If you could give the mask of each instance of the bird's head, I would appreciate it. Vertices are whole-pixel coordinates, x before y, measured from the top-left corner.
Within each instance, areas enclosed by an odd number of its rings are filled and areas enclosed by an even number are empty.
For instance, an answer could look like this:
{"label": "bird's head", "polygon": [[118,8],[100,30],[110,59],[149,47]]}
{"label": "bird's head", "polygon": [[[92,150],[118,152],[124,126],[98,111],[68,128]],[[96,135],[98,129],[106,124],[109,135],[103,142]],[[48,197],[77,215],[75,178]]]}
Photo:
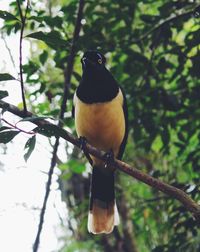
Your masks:
{"label": "bird's head", "polygon": [[83,68],[83,69],[88,66],[90,66],[101,67],[105,65],[106,59],[104,55],[97,51],[88,51],[86,52],[85,52],[81,60],[81,61]]}

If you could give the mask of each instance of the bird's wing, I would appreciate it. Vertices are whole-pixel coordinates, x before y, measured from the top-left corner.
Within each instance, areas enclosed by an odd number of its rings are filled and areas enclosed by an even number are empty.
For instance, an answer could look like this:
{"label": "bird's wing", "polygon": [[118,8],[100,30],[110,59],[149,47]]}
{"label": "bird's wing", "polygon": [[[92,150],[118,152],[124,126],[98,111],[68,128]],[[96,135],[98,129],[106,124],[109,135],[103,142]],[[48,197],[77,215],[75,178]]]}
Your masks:
{"label": "bird's wing", "polygon": [[72,103],[72,109],[71,114],[72,112],[72,117],[75,118],[75,112],[76,98],[76,93],[75,91]]}
{"label": "bird's wing", "polygon": [[127,140],[128,134],[128,111],[126,97],[124,92],[122,88],[120,87],[121,90],[123,95],[123,109],[125,121],[125,132],[124,137],[120,146],[118,155],[117,156],[118,159],[121,159],[123,155],[125,148]]}
{"label": "bird's wing", "polygon": [[75,116],[75,107],[76,106],[72,105],[72,109],[71,114],[72,112],[72,118],[76,117]]}

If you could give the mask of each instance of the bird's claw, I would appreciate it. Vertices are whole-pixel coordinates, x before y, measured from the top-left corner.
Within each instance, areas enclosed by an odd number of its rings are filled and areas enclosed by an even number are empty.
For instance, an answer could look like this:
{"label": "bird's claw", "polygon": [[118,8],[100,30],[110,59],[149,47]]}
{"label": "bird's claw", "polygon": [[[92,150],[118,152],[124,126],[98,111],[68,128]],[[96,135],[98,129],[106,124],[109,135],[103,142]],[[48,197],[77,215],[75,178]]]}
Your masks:
{"label": "bird's claw", "polygon": [[104,156],[106,160],[105,163],[104,167],[107,168],[111,163],[112,165],[112,163],[114,160],[114,154],[112,148],[110,151],[106,152]]}
{"label": "bird's claw", "polygon": [[81,136],[79,138],[79,145],[80,149],[81,149],[91,165],[93,164],[93,162],[86,148],[87,140],[85,137]]}
{"label": "bird's claw", "polygon": [[79,139],[79,145],[80,149],[84,151],[85,149],[85,145],[86,147],[87,142],[86,138],[82,136],[80,136]]}

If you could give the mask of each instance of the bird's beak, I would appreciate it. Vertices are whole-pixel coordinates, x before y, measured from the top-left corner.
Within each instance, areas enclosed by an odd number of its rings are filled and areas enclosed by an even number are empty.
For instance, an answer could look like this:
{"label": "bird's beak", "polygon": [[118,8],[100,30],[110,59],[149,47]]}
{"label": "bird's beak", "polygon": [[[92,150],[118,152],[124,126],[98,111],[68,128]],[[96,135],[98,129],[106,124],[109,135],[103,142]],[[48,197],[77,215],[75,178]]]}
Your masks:
{"label": "bird's beak", "polygon": [[96,64],[89,59],[85,57],[83,57],[81,61],[84,69],[87,65],[94,65]]}

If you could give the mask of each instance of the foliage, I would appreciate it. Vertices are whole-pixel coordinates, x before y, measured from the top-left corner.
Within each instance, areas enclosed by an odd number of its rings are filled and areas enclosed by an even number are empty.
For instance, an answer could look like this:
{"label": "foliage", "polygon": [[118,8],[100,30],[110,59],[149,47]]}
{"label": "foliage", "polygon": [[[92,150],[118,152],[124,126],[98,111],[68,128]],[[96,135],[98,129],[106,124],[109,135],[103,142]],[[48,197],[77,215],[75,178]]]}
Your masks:
{"label": "foliage", "polygon": [[[149,1],[130,1],[126,0],[114,1],[103,0],[97,4],[94,0],[85,3],[82,33],[76,44],[77,51],[67,106],[69,112],[72,106],[72,96],[80,80],[81,75],[80,56],[82,52],[88,49],[97,49],[106,54],[109,68],[126,92],[129,110],[129,139],[124,160],[144,171],[184,190],[196,201],[200,200],[199,194],[200,164],[200,80],[200,64],[199,7],[191,1]],[[29,61],[23,67],[27,91],[26,96],[28,104],[34,114],[58,118],[63,93],[64,71],[66,66],[75,23],[75,15],[78,2],[74,0],[49,2],[48,8],[43,5],[37,6],[37,0],[31,2],[31,7],[28,12],[24,39],[29,40],[33,47]],[[120,206],[122,191],[128,205],[128,212],[134,231],[138,251],[147,251],[162,252],[183,251],[194,252],[200,250],[200,235],[197,225],[185,209],[174,200],[124,175],[119,175],[117,189],[119,209],[123,212],[122,206]],[[94,237],[87,234],[86,227],[88,187],[88,177],[79,175],[85,172],[82,161],[75,161],[80,155],[75,148],[72,152],[68,151],[70,162],[59,166],[62,172],[62,190],[68,205],[70,220],[76,222],[76,228],[72,228],[76,235],[71,237],[72,243],[61,251],[87,251],[95,242],[97,247],[95,251],[119,251],[115,242],[120,239],[126,239],[122,224],[119,228],[119,235],[115,232],[113,237]],[[4,26],[3,31],[8,35],[19,32],[20,28],[20,19],[17,5],[14,0],[10,5],[10,13],[0,11],[0,18],[4,18]],[[6,143],[12,140],[18,131],[3,129],[0,135],[1,142]],[[26,159],[31,154],[35,144],[35,137],[32,137],[24,148],[29,148],[26,154]],[[65,125],[74,131],[74,124],[68,112],[64,120]],[[45,131],[48,137],[62,134],[52,129],[37,129],[36,132]],[[0,74],[0,80],[12,80],[12,76],[8,74]],[[1,100],[8,94],[4,91],[0,91]],[[127,221],[125,216],[121,213],[123,225]],[[83,243],[86,238],[89,243]]]}

